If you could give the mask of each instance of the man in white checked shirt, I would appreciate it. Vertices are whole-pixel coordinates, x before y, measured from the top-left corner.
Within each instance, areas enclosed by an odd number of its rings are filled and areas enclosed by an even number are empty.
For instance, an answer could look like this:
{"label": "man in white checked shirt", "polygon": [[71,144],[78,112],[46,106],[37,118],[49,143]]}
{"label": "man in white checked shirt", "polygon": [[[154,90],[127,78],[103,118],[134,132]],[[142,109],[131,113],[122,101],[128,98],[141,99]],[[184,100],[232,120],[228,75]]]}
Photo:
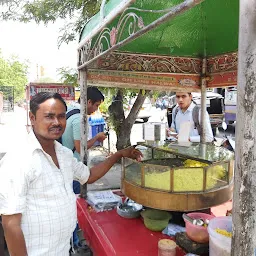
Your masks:
{"label": "man in white checked shirt", "polygon": [[73,152],[56,141],[64,132],[66,124],[66,104],[59,94],[54,93],[44,92],[36,95],[31,99],[30,106],[30,118],[33,130],[23,142],[17,143],[12,152],[7,153],[0,163],[0,215],[2,215],[2,222],[9,251],[12,256],[65,256],[69,255],[70,241],[71,236],[76,224],[76,198],[73,192],[72,187],[73,180],[77,180],[82,184],[87,183],[92,183],[104,175],[112,166],[117,161],[124,156],[139,160],[141,156],[140,152],[132,147],[127,149],[121,150],[116,153],[103,162],[89,170],[83,163],[77,161],[73,156]]}

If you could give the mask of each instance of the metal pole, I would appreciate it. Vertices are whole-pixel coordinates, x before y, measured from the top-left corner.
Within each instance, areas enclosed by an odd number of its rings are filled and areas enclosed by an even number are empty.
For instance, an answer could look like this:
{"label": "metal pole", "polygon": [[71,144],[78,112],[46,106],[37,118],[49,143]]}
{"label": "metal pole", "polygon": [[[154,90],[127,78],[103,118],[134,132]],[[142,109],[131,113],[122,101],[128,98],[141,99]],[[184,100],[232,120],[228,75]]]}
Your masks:
{"label": "metal pole", "polygon": [[206,129],[205,131],[206,125],[206,94],[207,80],[206,75],[207,59],[205,58],[203,59],[202,68],[201,85],[201,123],[201,127],[200,142],[202,143],[206,143]]}
{"label": "metal pole", "polygon": [[[127,38],[120,42],[116,44],[112,47],[99,54],[93,58],[79,66],[78,67],[79,70],[89,65],[93,62],[99,58],[104,56],[109,53],[123,46],[151,30],[157,27],[165,22],[170,20],[183,13],[188,10],[204,1],[205,0],[185,0],[185,1],[178,5],[173,7],[169,12],[147,26],[136,32]],[[79,44],[78,50],[82,48],[88,40],[87,41],[83,41],[83,44]]]}
{"label": "metal pole", "polygon": [[[81,150],[80,154],[81,160],[86,166],[88,162],[88,152],[87,148],[88,132],[88,127],[87,108],[87,71],[88,70],[84,69],[79,71],[79,78],[80,88],[81,94],[80,94],[81,114],[81,138],[80,142]],[[87,184],[84,184],[81,188],[81,197],[86,199],[87,195]]]}
{"label": "metal pole", "polygon": [[102,0],[101,6],[100,9],[100,16],[101,24],[105,16],[104,13],[104,9],[106,2],[106,0]]}
{"label": "metal pole", "polygon": [[232,256],[247,256],[256,255],[256,179],[256,118],[256,109],[255,105],[256,97],[256,13],[256,0],[244,0],[240,2],[239,42],[238,61],[237,105],[236,138],[235,176],[235,181],[232,216],[233,224],[232,252],[231,253]]}

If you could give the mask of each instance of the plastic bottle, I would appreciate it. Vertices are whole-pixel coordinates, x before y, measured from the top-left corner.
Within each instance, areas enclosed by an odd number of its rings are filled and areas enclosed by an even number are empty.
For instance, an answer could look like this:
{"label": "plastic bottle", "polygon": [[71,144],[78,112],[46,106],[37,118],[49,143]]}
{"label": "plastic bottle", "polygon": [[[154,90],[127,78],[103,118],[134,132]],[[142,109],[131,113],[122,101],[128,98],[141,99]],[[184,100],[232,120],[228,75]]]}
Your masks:
{"label": "plastic bottle", "polygon": [[176,244],[173,240],[169,239],[161,239],[160,241],[159,239],[158,246],[158,256],[176,256],[176,249],[177,245]]}
{"label": "plastic bottle", "polygon": [[92,125],[92,117],[90,115],[88,118],[88,124],[91,125]]}

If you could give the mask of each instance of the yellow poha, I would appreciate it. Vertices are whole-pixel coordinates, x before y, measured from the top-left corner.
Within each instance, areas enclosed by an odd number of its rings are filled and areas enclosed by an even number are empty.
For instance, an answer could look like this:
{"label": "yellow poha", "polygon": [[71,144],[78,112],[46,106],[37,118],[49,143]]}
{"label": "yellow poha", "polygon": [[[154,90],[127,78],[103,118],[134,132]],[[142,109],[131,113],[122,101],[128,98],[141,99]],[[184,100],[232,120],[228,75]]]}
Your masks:
{"label": "yellow poha", "polygon": [[[203,191],[203,182],[204,172],[202,167],[208,166],[208,164],[193,160],[187,159],[184,163],[185,168],[179,169],[175,169],[173,174],[174,180],[173,188],[174,192],[197,191]],[[166,172],[161,172],[146,173],[145,178],[145,186],[148,187],[163,190],[170,190],[171,185],[170,178],[170,171],[164,171]],[[218,179],[222,179],[225,175],[225,171],[224,167],[220,165],[216,165],[209,168],[207,172],[207,181],[206,188],[208,189],[213,188],[216,184]],[[193,167],[195,168],[188,168]]]}
{"label": "yellow poha", "polygon": [[230,238],[232,237],[232,232],[228,232],[227,230],[216,228],[215,230],[217,233],[227,237],[231,237]]}

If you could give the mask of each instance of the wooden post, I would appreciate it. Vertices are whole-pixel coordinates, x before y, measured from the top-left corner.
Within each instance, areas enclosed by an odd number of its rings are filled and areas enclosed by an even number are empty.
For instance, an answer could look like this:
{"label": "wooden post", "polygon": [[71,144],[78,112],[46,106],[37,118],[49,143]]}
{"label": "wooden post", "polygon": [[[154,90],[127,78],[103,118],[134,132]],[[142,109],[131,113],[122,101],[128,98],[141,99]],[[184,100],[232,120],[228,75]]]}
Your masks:
{"label": "wooden post", "polygon": [[202,143],[206,143],[206,129],[205,131],[206,125],[206,92],[207,82],[206,73],[207,61],[205,57],[203,60],[202,68],[201,85],[201,129],[200,142]]}
{"label": "wooden post", "polygon": [[[87,165],[88,157],[87,143],[88,137],[88,128],[87,109],[87,69],[84,69],[79,71],[79,77],[80,89],[81,93],[80,95],[81,115],[81,150],[80,154],[81,160],[85,165]],[[81,197],[86,199],[87,195],[87,184],[84,184],[81,188]]]}
{"label": "wooden post", "polygon": [[256,179],[256,109],[255,105],[256,99],[256,16],[256,0],[244,0],[240,2],[239,46],[238,57],[237,109],[236,136],[235,178],[235,182],[233,202],[233,209],[232,213],[233,219],[232,256],[249,256],[256,255]]}

